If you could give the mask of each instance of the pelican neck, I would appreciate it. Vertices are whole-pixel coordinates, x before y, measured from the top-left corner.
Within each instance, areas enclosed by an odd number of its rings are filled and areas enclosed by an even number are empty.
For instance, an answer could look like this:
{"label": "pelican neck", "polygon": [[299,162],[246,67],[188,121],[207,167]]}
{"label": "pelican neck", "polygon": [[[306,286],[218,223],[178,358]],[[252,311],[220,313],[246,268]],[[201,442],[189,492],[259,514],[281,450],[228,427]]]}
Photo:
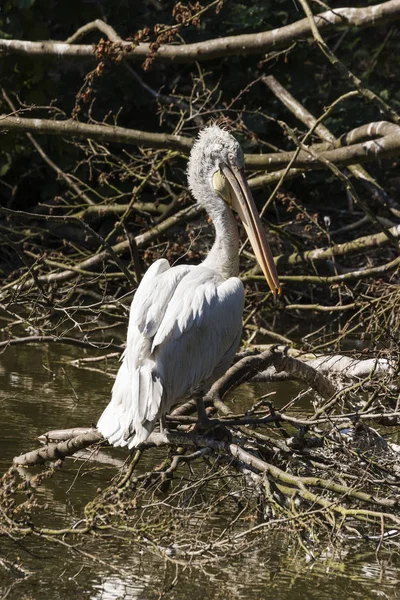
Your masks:
{"label": "pelican neck", "polygon": [[202,265],[209,267],[215,270],[219,273],[226,279],[239,275],[239,239],[238,228],[233,214],[230,208],[224,202],[221,206],[221,200],[219,200],[218,205],[209,205],[206,207],[209,215],[211,217],[215,230],[215,239],[214,243]]}

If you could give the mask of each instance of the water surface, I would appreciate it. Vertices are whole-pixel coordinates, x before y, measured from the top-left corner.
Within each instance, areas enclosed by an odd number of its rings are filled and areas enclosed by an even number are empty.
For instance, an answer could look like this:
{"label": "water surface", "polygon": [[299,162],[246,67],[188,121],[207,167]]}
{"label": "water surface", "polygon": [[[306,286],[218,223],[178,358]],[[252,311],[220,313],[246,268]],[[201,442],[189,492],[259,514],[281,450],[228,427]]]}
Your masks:
{"label": "water surface", "polygon": [[[303,598],[325,600],[336,598],[399,598],[400,559],[397,553],[381,552],[377,555],[375,545],[358,541],[335,554],[328,546],[315,562],[309,559],[289,536],[271,532],[261,536],[258,545],[237,556],[230,556],[215,564],[202,566],[176,565],[158,552],[132,542],[128,535],[88,539],[73,552],[62,540],[28,538],[18,542],[0,537],[0,598],[17,599],[46,597],[59,599],[86,598],[107,600],[118,599],[188,598],[198,600],[206,598],[255,600],[263,597],[278,600]],[[70,364],[73,359],[88,355],[83,349],[67,346],[28,345],[10,347],[0,355],[0,397],[1,409],[0,432],[0,469],[2,473],[10,466],[13,456],[36,447],[35,437],[50,429],[77,426],[87,426],[96,421],[108,400],[113,379],[103,366],[96,365],[96,370],[78,369]],[[96,494],[97,488],[104,488],[124,462],[127,453],[122,450],[109,449],[89,464],[70,457],[56,475],[39,486],[38,495],[46,506],[43,516],[46,525],[57,527],[72,524],[82,516],[82,509]],[[293,383],[285,387],[260,384],[245,392],[258,395],[277,389],[276,406],[284,404],[293,394]],[[156,452],[146,454],[148,462],[159,460]],[[235,391],[238,407],[244,399]],[[27,476],[38,471],[29,468]]]}

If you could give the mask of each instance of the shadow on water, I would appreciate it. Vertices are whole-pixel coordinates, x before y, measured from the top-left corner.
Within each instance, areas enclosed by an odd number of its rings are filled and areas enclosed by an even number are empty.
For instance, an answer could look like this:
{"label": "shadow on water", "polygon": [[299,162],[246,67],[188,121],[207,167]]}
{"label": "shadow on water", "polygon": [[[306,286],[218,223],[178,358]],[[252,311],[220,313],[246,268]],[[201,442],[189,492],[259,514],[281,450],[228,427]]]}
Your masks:
{"label": "shadow on water", "polygon": [[[16,541],[1,537],[0,558],[0,597],[11,599],[37,598],[43,594],[51,598],[131,599],[182,598],[201,599],[205,598],[254,599],[273,597],[277,600],[303,598],[399,598],[400,560],[398,556],[385,554],[376,556],[374,547],[361,542],[330,555],[329,549],[314,562],[308,560],[289,535],[281,531],[260,536],[258,545],[242,553],[202,567],[174,563],[174,555],[165,556],[160,548],[151,551],[130,540],[129,534],[117,533],[94,538],[88,537],[82,545],[79,540],[37,537]],[[0,357],[0,396],[2,416],[0,423],[0,468],[3,473],[10,466],[13,456],[37,446],[35,438],[48,429],[89,425],[97,419],[108,399],[113,380],[110,373],[74,368],[69,361],[83,356],[81,349],[63,346],[18,346],[9,348]],[[47,527],[71,526],[81,517],[83,508],[96,494],[98,489],[105,487],[127,457],[124,451],[106,449],[93,461],[69,458],[55,476],[41,483],[37,491],[39,500],[45,507],[42,515]],[[300,388],[291,383],[285,386],[273,384],[248,386],[242,395],[236,391],[231,401],[236,409],[245,407],[244,401],[249,393],[256,396],[275,391],[274,404],[281,407]],[[153,463],[160,458],[160,451],[148,452],[146,460]],[[304,397],[299,400],[303,410],[308,399]],[[26,470],[26,478],[38,470]]]}

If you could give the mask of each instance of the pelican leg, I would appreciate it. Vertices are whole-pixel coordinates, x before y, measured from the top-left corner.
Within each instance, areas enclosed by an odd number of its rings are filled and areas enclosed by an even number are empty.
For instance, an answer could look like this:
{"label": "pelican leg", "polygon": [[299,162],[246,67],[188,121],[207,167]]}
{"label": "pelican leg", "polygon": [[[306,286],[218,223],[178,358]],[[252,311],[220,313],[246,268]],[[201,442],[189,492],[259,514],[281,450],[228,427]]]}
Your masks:
{"label": "pelican leg", "polygon": [[203,391],[198,391],[194,393],[194,397],[196,404],[198,415],[198,423],[202,426],[208,428],[210,427],[210,420],[207,415],[204,403],[203,396]]}
{"label": "pelican leg", "polygon": [[160,433],[165,436],[168,436],[169,432],[169,431],[166,420],[166,416],[164,415],[160,417],[159,425],[160,429]]}
{"label": "pelican leg", "polygon": [[195,432],[205,433],[208,434],[212,431],[213,436],[217,439],[231,439],[231,435],[227,428],[216,418],[209,418],[206,411],[203,398],[204,396],[204,391],[198,391],[193,394],[193,396],[196,401],[198,416],[198,421],[195,427]]}

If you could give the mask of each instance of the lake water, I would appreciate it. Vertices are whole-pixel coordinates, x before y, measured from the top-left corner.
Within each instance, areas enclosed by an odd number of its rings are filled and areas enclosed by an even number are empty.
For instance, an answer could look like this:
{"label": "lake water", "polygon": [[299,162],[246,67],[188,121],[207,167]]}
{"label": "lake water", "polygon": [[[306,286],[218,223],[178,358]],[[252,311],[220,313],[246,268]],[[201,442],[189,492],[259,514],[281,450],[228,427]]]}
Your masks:
{"label": "lake water", "polygon": [[[375,546],[363,541],[344,548],[337,555],[328,548],[314,561],[308,559],[291,538],[280,533],[269,532],[260,537],[259,543],[238,556],[230,556],[214,564],[198,565],[176,564],[156,551],[132,541],[128,534],[73,540],[77,547],[73,552],[63,539],[27,538],[19,541],[0,536],[0,598],[15,599],[49,598],[127,599],[187,598],[197,600],[206,598],[255,600],[261,598],[287,599],[378,598],[400,598],[400,559],[397,552],[381,551],[377,556]],[[94,366],[97,370],[79,369],[70,364],[73,359],[89,355],[82,349],[63,345],[12,346],[0,355],[0,395],[1,409],[0,432],[0,469],[2,473],[9,467],[14,456],[38,446],[35,437],[50,429],[77,426],[87,426],[96,421],[108,400],[113,379],[105,370],[104,364]],[[96,462],[86,463],[83,470],[83,460],[67,459],[62,469],[39,486],[38,495],[45,506],[42,517],[47,526],[72,523],[80,518],[82,509],[95,495],[98,488],[104,488],[126,459],[126,452],[109,448]],[[146,453],[146,461],[159,460],[159,451]],[[267,393],[271,386],[257,387],[256,393]],[[29,469],[26,473],[37,473],[38,469]]]}

